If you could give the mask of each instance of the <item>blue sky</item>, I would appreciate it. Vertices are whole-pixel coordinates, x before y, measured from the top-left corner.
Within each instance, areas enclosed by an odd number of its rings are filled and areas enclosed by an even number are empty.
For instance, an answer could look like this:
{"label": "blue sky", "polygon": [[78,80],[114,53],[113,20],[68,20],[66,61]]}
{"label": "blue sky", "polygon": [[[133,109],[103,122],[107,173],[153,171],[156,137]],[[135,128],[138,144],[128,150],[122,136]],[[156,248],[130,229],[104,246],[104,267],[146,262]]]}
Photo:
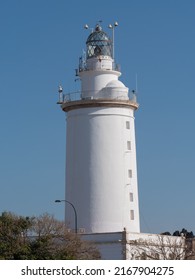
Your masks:
{"label": "blue sky", "polygon": [[194,182],[195,164],[195,121],[195,84],[195,2],[188,0],[150,0],[106,1],[100,0],[96,2],[86,0],[80,1],[47,0],[19,1],[9,0],[0,2],[0,32],[1,36],[0,53],[0,189],[0,211],[11,211],[21,215],[37,215],[47,212],[60,219],[64,219],[64,205],[55,204],[54,199],[64,199],[65,163],[65,115],[56,104],[58,98],[57,87],[62,84],[65,92],[71,92],[79,89],[80,83],[75,81],[74,70],[78,65],[78,59],[85,47],[85,42],[89,32],[82,28],[86,23],[93,28],[100,19],[105,31],[111,32],[106,28],[108,24],[118,20],[119,25],[115,31],[115,61],[121,65],[122,74],[121,81],[131,89],[135,88],[135,77],[137,72],[138,82],[138,100],[140,107],[136,114],[136,133],[141,225],[142,232],[157,233],[185,228],[195,232],[194,214],[195,210],[195,186]]}

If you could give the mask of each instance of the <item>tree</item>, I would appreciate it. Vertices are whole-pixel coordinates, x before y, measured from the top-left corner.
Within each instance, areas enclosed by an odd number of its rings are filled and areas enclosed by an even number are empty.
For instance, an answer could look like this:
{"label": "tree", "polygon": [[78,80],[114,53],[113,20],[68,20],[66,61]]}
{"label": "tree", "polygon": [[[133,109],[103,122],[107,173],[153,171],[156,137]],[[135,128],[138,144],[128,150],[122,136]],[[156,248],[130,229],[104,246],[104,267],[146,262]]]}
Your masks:
{"label": "tree", "polygon": [[194,240],[188,239],[183,235],[177,235],[171,236],[167,231],[167,234],[153,235],[152,234],[144,238],[140,238],[136,240],[131,240],[130,243],[128,252],[131,259],[135,259],[162,260],[174,260],[195,259],[195,250],[192,248],[195,248],[195,242],[193,243]]}
{"label": "tree", "polygon": [[100,254],[93,244],[81,240],[80,236],[73,233],[68,232],[63,222],[56,220],[53,216],[46,214],[36,217],[31,218],[18,216],[12,213],[4,212],[0,217],[0,259],[34,259],[47,260],[51,259],[55,260],[60,259],[100,259]]}
{"label": "tree", "polygon": [[28,217],[20,217],[13,214],[9,212],[3,212],[1,216],[0,217],[0,259],[26,259],[26,257],[29,253],[30,249],[29,244],[27,241],[28,233],[29,228],[32,226],[32,219]]}
{"label": "tree", "polygon": [[179,237],[174,237],[167,235],[149,235],[149,236],[145,238],[146,239],[141,238],[137,240],[132,240],[130,243],[130,253],[133,259],[138,259],[159,260],[177,260],[184,259],[185,257],[185,250],[186,248],[185,243],[185,239],[183,239]]}
{"label": "tree", "polygon": [[188,232],[184,227],[181,231],[177,230],[173,233],[173,236],[185,236],[186,240],[188,238],[193,238],[194,236],[193,232],[192,231]]}
{"label": "tree", "polygon": [[45,214],[35,219],[33,227],[34,235],[38,237],[32,243],[32,251],[35,251],[35,258],[38,257],[38,259],[84,259],[100,259],[100,255],[97,249],[92,243],[81,240],[80,236],[74,233],[70,233],[65,226],[63,222],[55,220],[53,216]]}

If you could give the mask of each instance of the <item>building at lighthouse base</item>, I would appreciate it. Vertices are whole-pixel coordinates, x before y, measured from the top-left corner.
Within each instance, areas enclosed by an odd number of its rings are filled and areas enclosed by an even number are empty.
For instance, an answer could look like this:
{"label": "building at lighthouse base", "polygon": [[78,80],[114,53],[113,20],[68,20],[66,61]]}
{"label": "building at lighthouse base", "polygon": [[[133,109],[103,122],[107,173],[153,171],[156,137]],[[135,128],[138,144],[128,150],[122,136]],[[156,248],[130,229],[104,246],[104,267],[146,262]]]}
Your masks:
{"label": "building at lighthouse base", "polygon": [[138,233],[134,233],[126,231],[121,231],[123,232],[119,232],[84,234],[82,235],[82,239],[89,241],[95,244],[101,255],[101,260],[172,260],[174,259],[181,260],[185,258],[186,248],[186,242],[184,237],[161,235],[163,234]]}

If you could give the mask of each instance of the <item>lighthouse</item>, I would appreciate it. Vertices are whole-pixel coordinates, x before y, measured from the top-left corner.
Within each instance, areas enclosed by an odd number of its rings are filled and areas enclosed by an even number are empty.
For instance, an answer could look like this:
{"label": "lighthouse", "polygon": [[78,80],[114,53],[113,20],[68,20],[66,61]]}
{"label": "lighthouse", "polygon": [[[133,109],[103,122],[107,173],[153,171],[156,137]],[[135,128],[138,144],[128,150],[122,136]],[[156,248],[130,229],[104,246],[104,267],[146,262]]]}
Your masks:
{"label": "lighthouse", "polygon": [[129,89],[118,79],[121,75],[120,68],[114,61],[114,42],[102,28],[100,24],[97,24],[88,37],[86,41],[86,50],[84,55],[79,58],[79,64],[76,74],[81,82],[81,88],[79,92],[64,94],[60,91],[60,102],[62,110],[66,113],[66,162],[65,199],[70,203],[66,203],[65,216],[67,226],[74,231],[75,227],[75,213],[69,204],[73,204],[76,211],[78,232],[89,234],[98,233],[107,233],[127,231],[136,233],[140,233],[139,208],[136,154],[135,125],[134,111],[139,107],[136,99],[135,92],[129,92]]}

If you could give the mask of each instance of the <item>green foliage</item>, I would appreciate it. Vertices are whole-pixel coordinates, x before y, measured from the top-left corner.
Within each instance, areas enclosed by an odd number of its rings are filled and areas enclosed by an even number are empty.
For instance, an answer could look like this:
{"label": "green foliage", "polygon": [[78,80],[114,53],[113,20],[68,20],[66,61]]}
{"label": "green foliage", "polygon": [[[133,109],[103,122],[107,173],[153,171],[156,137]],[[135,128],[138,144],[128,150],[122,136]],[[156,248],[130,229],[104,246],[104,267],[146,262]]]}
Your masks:
{"label": "green foliage", "polygon": [[29,245],[26,241],[28,233],[28,229],[32,226],[32,220],[27,217],[19,217],[11,213],[7,212],[3,212],[1,216],[0,217],[0,259],[26,259],[26,255],[28,255],[29,249]]}
{"label": "green foliage", "polygon": [[68,232],[64,225],[64,223],[57,220],[52,216],[48,214],[41,215],[40,217],[35,217],[31,218],[27,217],[21,217],[5,211],[0,217],[0,259],[7,260],[23,260],[27,259],[36,260],[56,260],[79,259],[100,259],[100,255],[96,248],[91,244],[81,240],[79,236]]}
{"label": "green foliage", "polygon": [[181,231],[177,230],[173,233],[173,236],[184,236],[186,238],[194,238],[194,235],[192,231],[188,232],[184,227]]}

